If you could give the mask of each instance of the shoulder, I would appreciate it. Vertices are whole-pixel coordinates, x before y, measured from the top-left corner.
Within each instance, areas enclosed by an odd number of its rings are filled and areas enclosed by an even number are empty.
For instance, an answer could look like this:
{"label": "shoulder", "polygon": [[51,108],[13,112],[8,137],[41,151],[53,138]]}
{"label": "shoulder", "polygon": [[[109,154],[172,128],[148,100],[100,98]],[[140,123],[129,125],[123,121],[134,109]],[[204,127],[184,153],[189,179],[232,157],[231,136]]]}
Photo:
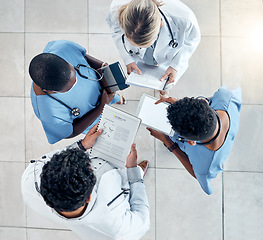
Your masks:
{"label": "shoulder", "polygon": [[84,48],[78,44],[74,42],[65,40],[59,40],[55,41],[52,41],[47,44],[43,52],[46,53],[56,53],[62,51],[77,50],[82,52],[84,51],[86,52],[85,48]]}
{"label": "shoulder", "polygon": [[212,100],[211,107],[216,110],[222,110],[227,111],[230,105],[234,104],[237,108],[239,112],[240,111],[241,103],[241,88],[238,88],[234,90],[233,91],[229,90],[227,86],[223,86],[216,92],[215,93],[211,99]]}

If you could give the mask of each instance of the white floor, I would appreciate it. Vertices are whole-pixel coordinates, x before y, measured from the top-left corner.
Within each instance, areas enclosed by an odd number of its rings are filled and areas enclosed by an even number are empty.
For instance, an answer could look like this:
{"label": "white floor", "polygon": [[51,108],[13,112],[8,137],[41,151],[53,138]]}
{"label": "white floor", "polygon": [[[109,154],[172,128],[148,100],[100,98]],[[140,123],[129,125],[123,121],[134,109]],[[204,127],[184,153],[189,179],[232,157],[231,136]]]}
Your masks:
{"label": "white floor", "polygon": [[[221,86],[227,84],[231,89],[241,85],[243,92],[243,102],[240,127],[233,149],[224,166],[225,172],[217,177],[212,183],[214,192],[210,197],[204,194],[195,179],[190,176],[175,157],[167,152],[160,142],[154,140],[142,126],[136,138],[140,159],[149,159],[151,167],[145,179],[151,210],[151,229],[142,239],[149,240],[263,240],[263,234],[263,139],[263,64],[262,40],[258,45],[250,38],[251,32],[259,23],[263,27],[263,8],[261,0],[183,0],[195,12],[202,32],[202,41],[190,62],[190,67],[171,93],[175,97],[204,95],[209,97]],[[48,221],[24,206],[20,191],[20,177],[29,160],[40,156],[48,151],[70,143],[74,140],[64,140],[52,146],[48,144],[40,123],[33,113],[29,97],[29,92],[31,81],[28,74],[28,65],[33,56],[41,52],[48,41],[58,39],[72,40],[87,48],[89,53],[105,61],[112,62],[121,59],[112,41],[108,27],[104,21],[110,4],[110,0],[71,0],[67,1],[57,0],[12,0],[6,1],[0,0],[0,107],[1,111],[0,118],[0,240],[42,240],[51,239],[78,240],[75,235],[61,226]],[[143,90],[153,95],[153,91],[132,87],[123,93],[129,101],[123,109],[133,113]]]}

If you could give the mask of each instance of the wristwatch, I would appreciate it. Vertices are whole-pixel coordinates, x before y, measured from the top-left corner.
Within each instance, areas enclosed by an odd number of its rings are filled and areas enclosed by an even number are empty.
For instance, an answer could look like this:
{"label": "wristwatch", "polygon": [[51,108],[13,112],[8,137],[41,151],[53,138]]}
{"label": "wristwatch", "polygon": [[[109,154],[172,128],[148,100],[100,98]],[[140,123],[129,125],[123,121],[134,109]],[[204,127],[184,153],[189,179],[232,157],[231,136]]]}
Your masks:
{"label": "wristwatch", "polygon": [[176,149],[180,147],[178,145],[175,141],[172,145],[173,146],[168,147],[163,143],[166,148],[171,152],[172,152]]}

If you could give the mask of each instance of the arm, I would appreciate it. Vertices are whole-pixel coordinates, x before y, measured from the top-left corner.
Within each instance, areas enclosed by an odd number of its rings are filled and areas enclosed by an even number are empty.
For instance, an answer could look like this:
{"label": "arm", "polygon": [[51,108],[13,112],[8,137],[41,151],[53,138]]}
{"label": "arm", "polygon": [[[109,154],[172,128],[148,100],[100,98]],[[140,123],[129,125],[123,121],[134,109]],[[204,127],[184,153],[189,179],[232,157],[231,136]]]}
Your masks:
{"label": "arm", "polygon": [[86,60],[90,66],[91,67],[97,70],[98,69],[102,67],[107,65],[107,63],[100,60],[87,54],[86,53],[85,58]]}
{"label": "arm", "polygon": [[121,238],[138,239],[142,237],[149,228],[150,227],[149,210],[149,206],[145,188],[141,175],[139,167],[137,167],[137,153],[136,148],[134,143],[131,148],[131,151],[127,158],[126,163],[128,179],[130,187],[130,197],[129,201],[130,205],[130,210],[126,211],[122,218],[122,224],[118,233]]}
{"label": "arm", "polygon": [[94,109],[90,111],[84,115],[80,118],[76,118],[73,122],[73,131],[71,135],[66,138],[71,138],[76,136],[80,134],[81,133],[97,119],[101,113],[105,104],[109,104],[113,98],[115,93],[107,94],[106,90],[103,90],[103,92],[101,98],[101,103]]}
{"label": "arm", "polygon": [[191,22],[189,21],[184,25],[185,29],[184,33],[185,37],[183,44],[180,50],[173,58],[170,66],[178,72],[187,68],[188,66],[188,62],[190,58],[196,49],[200,42],[201,36],[199,27],[196,19],[194,17]]}
{"label": "arm", "polygon": [[[186,153],[182,151],[176,143],[175,144],[177,145],[175,149],[172,152],[179,160],[188,172],[195,178],[196,178],[192,166]],[[163,133],[159,131],[156,131],[150,128],[147,128],[151,135],[163,142],[167,148],[171,148],[174,144],[174,142],[168,136]]]}

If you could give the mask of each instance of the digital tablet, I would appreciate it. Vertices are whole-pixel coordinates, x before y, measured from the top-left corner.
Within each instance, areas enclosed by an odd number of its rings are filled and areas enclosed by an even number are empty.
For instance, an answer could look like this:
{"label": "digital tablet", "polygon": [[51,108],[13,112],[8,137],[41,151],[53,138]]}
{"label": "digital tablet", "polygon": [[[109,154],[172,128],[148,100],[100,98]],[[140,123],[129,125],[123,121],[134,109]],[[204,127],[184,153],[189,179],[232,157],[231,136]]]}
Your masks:
{"label": "digital tablet", "polygon": [[167,108],[169,104],[164,102],[157,104],[154,103],[160,99],[158,99],[150,95],[143,93],[141,97],[137,108],[136,115],[136,116],[142,120],[142,124],[143,124],[149,127],[162,132],[166,134],[167,135],[172,136],[174,133],[167,117]]}

